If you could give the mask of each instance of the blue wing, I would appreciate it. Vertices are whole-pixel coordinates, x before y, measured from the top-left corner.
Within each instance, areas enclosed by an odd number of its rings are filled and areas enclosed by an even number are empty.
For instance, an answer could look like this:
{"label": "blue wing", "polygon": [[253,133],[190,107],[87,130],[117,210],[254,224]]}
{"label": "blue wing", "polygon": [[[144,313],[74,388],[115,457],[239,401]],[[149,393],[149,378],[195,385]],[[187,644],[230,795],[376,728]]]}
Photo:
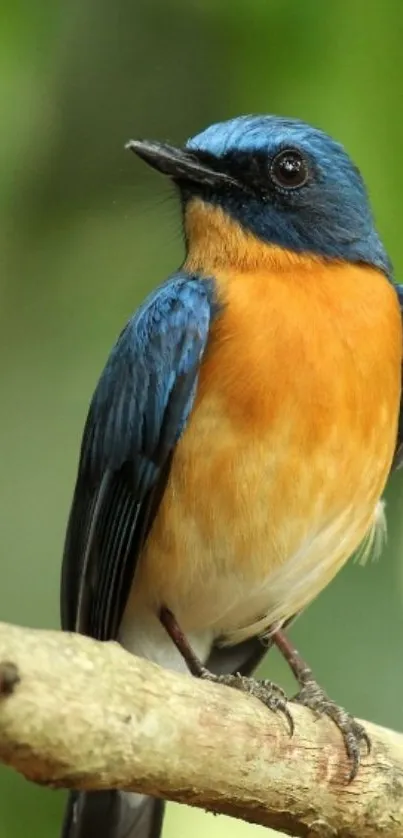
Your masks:
{"label": "blue wing", "polygon": [[92,399],[84,431],[77,479],[67,532],[62,566],[61,608],[63,629],[79,631],[102,640],[116,638],[138,559],[164,492],[175,447],[183,432],[193,405],[200,364],[208,338],[210,323],[214,313],[214,286],[210,281],[178,273],[149,297],[123,330],[109,358]]}

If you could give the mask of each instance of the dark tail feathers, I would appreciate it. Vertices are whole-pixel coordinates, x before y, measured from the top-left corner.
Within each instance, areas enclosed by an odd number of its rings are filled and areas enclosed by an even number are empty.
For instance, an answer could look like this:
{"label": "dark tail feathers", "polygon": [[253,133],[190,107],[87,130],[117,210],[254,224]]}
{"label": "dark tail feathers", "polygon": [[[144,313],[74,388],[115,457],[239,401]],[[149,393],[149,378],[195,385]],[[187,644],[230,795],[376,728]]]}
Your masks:
{"label": "dark tail feathers", "polygon": [[164,801],[144,796],[135,796],[129,793],[116,791],[103,791],[101,792],[74,792],[69,795],[68,802],[62,829],[61,838],[159,838],[161,833],[164,811]]}

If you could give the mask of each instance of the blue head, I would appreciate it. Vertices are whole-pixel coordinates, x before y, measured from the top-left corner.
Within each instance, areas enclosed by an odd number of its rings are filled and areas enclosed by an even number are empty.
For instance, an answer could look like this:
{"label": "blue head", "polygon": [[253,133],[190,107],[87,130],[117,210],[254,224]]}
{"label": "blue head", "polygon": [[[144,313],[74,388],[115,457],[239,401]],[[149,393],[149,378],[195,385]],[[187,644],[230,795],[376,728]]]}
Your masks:
{"label": "blue head", "polygon": [[340,144],[323,132],[300,121],[272,116],[244,116],[211,126],[187,142],[184,149],[175,149],[164,144],[135,141],[128,145],[149,163],[170,176],[178,186],[185,204],[195,196],[220,208],[247,230],[263,241],[297,252],[313,253],[323,257],[370,264],[390,274],[390,263],[376,230],[365,186],[359,171]]}

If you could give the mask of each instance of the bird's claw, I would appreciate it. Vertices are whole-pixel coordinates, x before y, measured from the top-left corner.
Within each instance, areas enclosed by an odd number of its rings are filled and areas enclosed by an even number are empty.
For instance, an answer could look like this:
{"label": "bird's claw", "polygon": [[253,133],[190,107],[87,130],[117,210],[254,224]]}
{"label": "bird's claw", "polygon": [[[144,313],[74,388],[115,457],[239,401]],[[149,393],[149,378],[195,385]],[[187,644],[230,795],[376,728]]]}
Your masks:
{"label": "bird's claw", "polygon": [[317,717],[326,716],[331,719],[341,732],[347,755],[351,765],[351,769],[348,778],[348,784],[356,777],[361,761],[361,747],[363,742],[369,755],[371,748],[371,741],[364,727],[358,722],[345,710],[330,699],[322,688],[312,678],[308,678],[292,701],[300,704],[312,710]]}
{"label": "bird's claw", "polygon": [[204,679],[217,683],[223,684],[239,690],[255,697],[273,712],[283,714],[288,724],[290,735],[294,733],[294,721],[288,706],[288,700],[284,691],[277,685],[268,679],[260,681],[253,678],[244,676],[238,673],[234,674],[215,675],[206,670],[200,675]]}

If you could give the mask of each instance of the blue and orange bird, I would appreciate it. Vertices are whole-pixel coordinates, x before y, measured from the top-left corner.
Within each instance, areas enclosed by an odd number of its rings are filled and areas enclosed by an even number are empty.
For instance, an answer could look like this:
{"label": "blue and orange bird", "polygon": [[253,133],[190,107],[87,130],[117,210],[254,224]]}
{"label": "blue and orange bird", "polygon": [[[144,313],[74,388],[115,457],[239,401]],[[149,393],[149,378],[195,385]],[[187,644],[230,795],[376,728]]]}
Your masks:
{"label": "blue and orange bird", "polygon": [[[327,698],[287,638],[284,628],[330,581],[354,552],[377,541],[385,524],[381,497],[391,468],[398,463],[403,425],[400,418],[402,347],[401,288],[393,285],[391,265],[375,227],[363,180],[341,145],[319,130],[299,121],[271,116],[244,116],[208,128],[179,149],[160,142],[130,141],[130,150],[173,181],[178,189],[182,207],[186,254],[182,267],[147,298],[122,331],[97,385],[86,422],[62,565],[62,627],[103,640],[116,639],[129,651],[166,667],[242,688],[292,720],[284,692],[267,682],[257,683],[250,675],[267,648],[266,637],[280,648],[299,682],[298,701],[331,717],[341,730],[354,778],[363,744],[369,744],[364,730],[350,715]],[[162,827],[163,803],[141,795],[112,791],[71,795],[64,822],[63,838],[157,838]]]}

